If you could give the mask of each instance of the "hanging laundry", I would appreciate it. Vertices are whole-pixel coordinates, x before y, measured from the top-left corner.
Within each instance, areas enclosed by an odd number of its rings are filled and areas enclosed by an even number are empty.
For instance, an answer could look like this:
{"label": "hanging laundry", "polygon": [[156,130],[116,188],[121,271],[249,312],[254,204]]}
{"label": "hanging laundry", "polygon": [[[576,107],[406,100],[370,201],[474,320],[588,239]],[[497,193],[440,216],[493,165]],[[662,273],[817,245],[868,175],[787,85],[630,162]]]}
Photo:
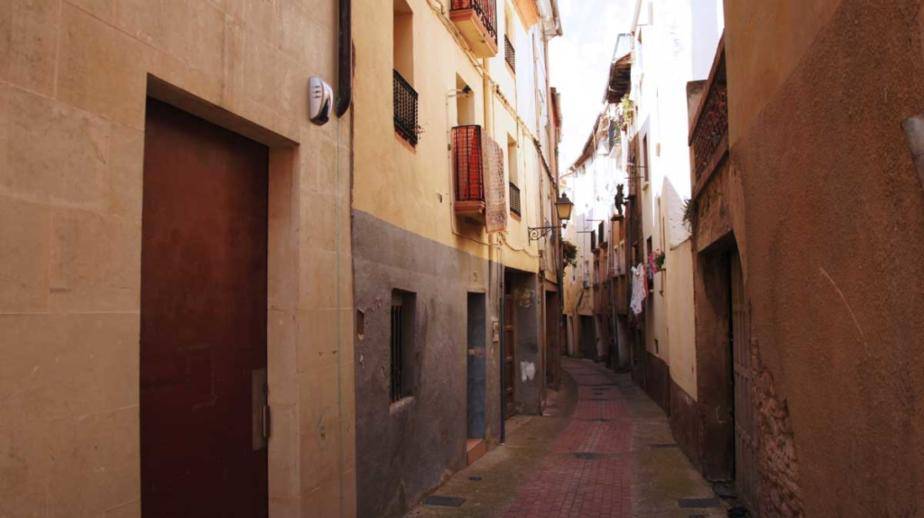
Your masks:
{"label": "hanging laundry", "polygon": [[648,291],[646,273],[646,269],[643,263],[639,263],[638,265],[631,268],[632,272],[632,287],[630,307],[634,315],[638,316],[642,313],[644,306],[644,302],[647,296]]}

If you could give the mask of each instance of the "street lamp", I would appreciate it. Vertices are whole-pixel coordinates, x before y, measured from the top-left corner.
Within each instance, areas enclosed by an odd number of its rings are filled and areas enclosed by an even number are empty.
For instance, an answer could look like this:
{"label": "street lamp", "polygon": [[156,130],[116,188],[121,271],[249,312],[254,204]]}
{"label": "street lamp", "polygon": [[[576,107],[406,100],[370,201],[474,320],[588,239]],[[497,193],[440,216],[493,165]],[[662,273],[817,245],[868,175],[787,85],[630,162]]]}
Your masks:
{"label": "street lamp", "polygon": [[[556,212],[559,220],[564,225],[570,219],[573,208],[573,203],[563,192],[555,204]],[[551,226],[528,227],[529,239],[530,241],[537,240],[544,237],[550,232],[558,226],[553,225]]]}
{"label": "street lamp", "polygon": [[573,208],[573,204],[567,196],[563,193],[560,197],[555,204],[557,213],[559,220],[565,222],[570,220],[571,215]]}

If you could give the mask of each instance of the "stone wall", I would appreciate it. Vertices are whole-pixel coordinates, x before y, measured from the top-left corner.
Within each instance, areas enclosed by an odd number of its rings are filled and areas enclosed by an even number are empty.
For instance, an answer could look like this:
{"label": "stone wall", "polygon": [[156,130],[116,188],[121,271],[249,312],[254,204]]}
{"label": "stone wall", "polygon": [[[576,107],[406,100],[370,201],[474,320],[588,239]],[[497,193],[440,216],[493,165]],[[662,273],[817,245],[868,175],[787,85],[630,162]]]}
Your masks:
{"label": "stone wall", "polygon": [[779,396],[776,390],[772,373],[762,363],[758,346],[755,341],[751,347],[751,363],[755,380],[752,390],[753,403],[755,407],[758,431],[758,469],[760,476],[758,504],[761,515],[766,516],[795,517],[803,516],[803,508],[799,483],[799,466],[796,454],[791,420],[787,401]]}
{"label": "stone wall", "polygon": [[307,77],[317,73],[333,84],[336,77],[337,3],[329,0],[269,1],[3,0],[0,4],[0,431],[0,516],[136,516],[140,513],[139,372],[141,227],[146,100],[150,95],[270,147],[268,337],[270,403],[273,408],[273,436],[269,444],[270,513],[281,517],[310,512],[331,516],[354,514],[352,315],[349,237],[350,116],[317,128],[307,120]]}

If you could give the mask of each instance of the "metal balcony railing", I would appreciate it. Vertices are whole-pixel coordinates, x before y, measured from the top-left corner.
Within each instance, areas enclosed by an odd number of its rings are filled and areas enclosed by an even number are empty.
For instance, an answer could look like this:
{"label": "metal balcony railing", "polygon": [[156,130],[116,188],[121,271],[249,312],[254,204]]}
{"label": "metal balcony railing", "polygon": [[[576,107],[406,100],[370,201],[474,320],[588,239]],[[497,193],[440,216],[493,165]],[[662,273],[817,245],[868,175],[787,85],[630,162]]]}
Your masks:
{"label": "metal balcony railing", "polygon": [[692,121],[689,142],[692,151],[694,184],[704,181],[720,163],[728,150],[728,101],[724,53],[724,37],[719,43],[714,65],[706,84],[706,91]]}
{"label": "metal balcony railing", "polygon": [[519,216],[521,215],[521,202],[520,189],[516,185],[511,182],[509,185],[510,193],[510,211]]}
{"label": "metal balcony railing", "polygon": [[495,0],[451,0],[451,11],[462,11],[472,9],[477,15],[483,25],[488,32],[490,37],[494,40],[496,49],[497,34],[496,27],[496,7]]}
{"label": "metal balcony railing", "polygon": [[509,38],[505,35],[504,39],[505,41],[505,59],[507,63],[510,67],[512,71],[516,72],[516,51]]}
{"label": "metal balcony railing", "polygon": [[394,105],[394,121],[395,131],[414,147],[418,142],[418,94],[410,84],[395,69],[393,83]]}
{"label": "metal balcony railing", "polygon": [[482,127],[475,125],[454,127],[451,132],[452,144],[452,158],[454,177],[456,201],[467,202],[484,202],[484,165],[482,143]]}

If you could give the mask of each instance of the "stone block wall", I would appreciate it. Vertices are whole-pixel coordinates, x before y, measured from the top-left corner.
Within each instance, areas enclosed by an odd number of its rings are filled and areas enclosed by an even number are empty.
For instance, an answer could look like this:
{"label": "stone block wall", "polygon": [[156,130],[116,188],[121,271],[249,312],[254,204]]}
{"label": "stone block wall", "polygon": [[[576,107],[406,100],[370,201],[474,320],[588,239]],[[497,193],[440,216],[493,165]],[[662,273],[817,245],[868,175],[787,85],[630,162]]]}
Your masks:
{"label": "stone block wall", "polygon": [[136,516],[140,513],[139,416],[139,315],[142,180],[146,97],[153,96],[270,146],[268,360],[274,424],[269,454],[270,512],[276,515],[354,515],[352,300],[349,235],[349,117],[316,128],[307,121],[307,78],[314,73],[333,83],[336,77],[337,2],[324,0],[3,0],[0,7],[0,433],[0,516]]}

